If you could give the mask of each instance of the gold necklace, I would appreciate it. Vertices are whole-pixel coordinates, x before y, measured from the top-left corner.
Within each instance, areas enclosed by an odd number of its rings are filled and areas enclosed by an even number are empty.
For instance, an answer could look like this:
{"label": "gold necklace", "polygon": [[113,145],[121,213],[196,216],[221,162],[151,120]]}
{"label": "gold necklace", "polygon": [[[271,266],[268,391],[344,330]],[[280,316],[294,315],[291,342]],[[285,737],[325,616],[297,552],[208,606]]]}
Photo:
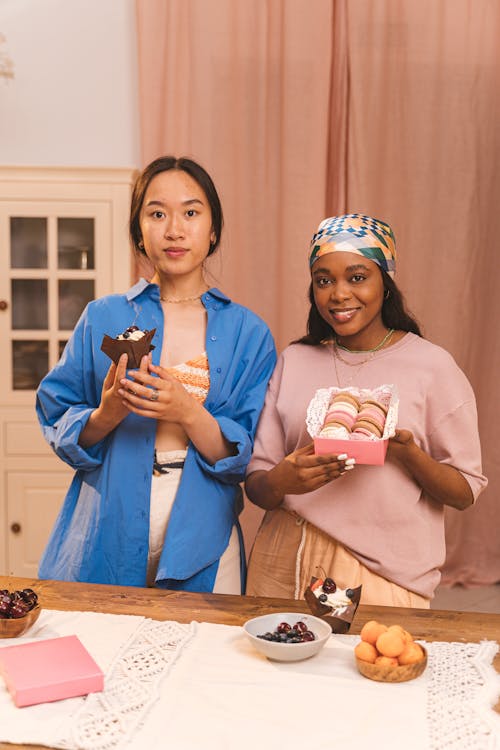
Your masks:
{"label": "gold necklace", "polygon": [[[371,353],[369,357],[365,359],[360,363],[348,363],[342,359],[338,355],[338,350],[336,349],[335,342],[333,342],[332,351],[334,366],[337,382],[339,388],[347,387],[351,385],[362,368],[363,366],[375,356],[375,352]],[[356,366],[356,368],[351,374],[348,380],[345,381],[343,386],[339,375],[337,363],[337,359],[338,359],[351,367]]]}
{"label": "gold necklace", "polygon": [[[392,337],[396,329],[390,329],[378,345],[372,349],[366,350],[351,350],[339,344],[337,340],[334,340],[334,346],[338,359],[348,366],[356,366],[360,364],[363,364],[371,359],[373,355],[383,347]],[[361,363],[357,362],[353,363],[343,358],[339,352],[339,348],[347,352],[354,354],[369,354],[369,357]]]}
{"label": "gold necklace", "polygon": [[[332,353],[336,377],[339,388],[346,387],[351,385],[363,366],[372,359],[375,355],[391,338],[395,331],[395,329],[390,329],[380,343],[372,349],[363,351],[358,351],[350,350],[338,344],[338,343],[335,339],[332,343]],[[354,367],[356,368],[343,387],[341,384],[337,364],[337,359],[349,367]],[[354,354],[362,354],[367,353],[368,357],[360,362],[350,362],[342,357],[339,351],[339,347]]]}
{"label": "gold necklace", "polygon": [[186,297],[181,298],[171,297],[164,297],[160,296],[161,300],[168,303],[180,303],[192,301],[195,301],[201,298],[201,297],[204,292],[202,292],[197,295]]}

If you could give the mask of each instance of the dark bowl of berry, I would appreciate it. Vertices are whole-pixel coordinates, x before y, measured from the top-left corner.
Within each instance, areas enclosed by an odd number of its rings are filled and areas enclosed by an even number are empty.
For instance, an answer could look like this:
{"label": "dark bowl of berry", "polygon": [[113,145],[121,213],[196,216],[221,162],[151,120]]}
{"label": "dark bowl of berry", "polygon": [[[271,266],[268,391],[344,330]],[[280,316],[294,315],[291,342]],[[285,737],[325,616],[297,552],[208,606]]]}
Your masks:
{"label": "dark bowl of berry", "polygon": [[243,625],[244,632],[256,650],[271,660],[287,662],[298,661],[309,658],[317,653],[323,648],[331,634],[331,628],[322,620],[309,614],[297,613],[275,613],[252,618]]}
{"label": "dark bowl of berry", "polygon": [[24,634],[36,621],[40,615],[41,609],[38,603],[38,596],[32,589],[28,589],[18,590],[11,592],[5,589],[0,591],[0,638],[15,638]]}

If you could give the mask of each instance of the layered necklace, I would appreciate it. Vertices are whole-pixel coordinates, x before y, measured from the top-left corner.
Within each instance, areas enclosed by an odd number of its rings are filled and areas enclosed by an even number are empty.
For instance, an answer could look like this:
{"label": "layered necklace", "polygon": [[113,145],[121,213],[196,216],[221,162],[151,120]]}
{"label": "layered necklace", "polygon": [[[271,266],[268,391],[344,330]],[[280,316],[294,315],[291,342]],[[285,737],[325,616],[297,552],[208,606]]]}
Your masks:
{"label": "layered necklace", "polygon": [[[332,351],[337,382],[339,387],[346,387],[351,385],[364,365],[370,361],[380,349],[382,349],[391,339],[396,329],[390,329],[378,345],[371,349],[365,350],[351,350],[340,344],[336,338],[333,342]],[[342,386],[339,375],[337,361],[339,360],[348,367],[355,368],[347,382]],[[367,354],[368,356],[360,362],[351,362],[342,357],[339,350],[343,350],[352,354]]]}

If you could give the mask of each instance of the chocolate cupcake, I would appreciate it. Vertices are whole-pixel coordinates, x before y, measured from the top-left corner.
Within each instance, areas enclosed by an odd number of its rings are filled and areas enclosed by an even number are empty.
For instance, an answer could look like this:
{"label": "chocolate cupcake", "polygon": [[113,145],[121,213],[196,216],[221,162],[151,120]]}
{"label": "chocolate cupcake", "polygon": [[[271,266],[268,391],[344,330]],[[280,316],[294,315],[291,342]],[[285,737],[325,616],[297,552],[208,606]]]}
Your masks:
{"label": "chocolate cupcake", "polygon": [[149,330],[140,330],[137,326],[131,325],[123,333],[114,338],[105,334],[101,344],[101,350],[117,365],[121,355],[125,352],[128,356],[127,368],[131,369],[136,369],[139,367],[142,357],[147,354],[155,348],[151,341],[156,331],[156,328]]}
{"label": "chocolate cupcake", "polygon": [[312,577],[311,582],[303,595],[313,615],[325,620],[330,626],[333,633],[348,633],[360,600],[362,586],[344,589],[338,588],[332,578],[327,577],[323,579]]}

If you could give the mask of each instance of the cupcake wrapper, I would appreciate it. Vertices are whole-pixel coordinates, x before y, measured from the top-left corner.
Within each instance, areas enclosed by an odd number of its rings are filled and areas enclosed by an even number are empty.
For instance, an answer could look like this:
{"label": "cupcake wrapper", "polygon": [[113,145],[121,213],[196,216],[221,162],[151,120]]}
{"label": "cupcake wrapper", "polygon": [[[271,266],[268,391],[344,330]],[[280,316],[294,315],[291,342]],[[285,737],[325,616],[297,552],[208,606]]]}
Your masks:
{"label": "cupcake wrapper", "polygon": [[304,597],[313,615],[322,619],[330,625],[333,633],[341,634],[348,632],[360,601],[362,587],[361,585],[353,589],[354,595],[351,603],[342,615],[336,616],[331,615],[332,607],[324,605],[315,595],[311,588],[319,578],[311,577],[310,585],[304,593]]}
{"label": "cupcake wrapper", "polygon": [[105,334],[101,344],[101,350],[117,365],[121,355],[125,352],[128,356],[127,369],[137,369],[140,365],[142,357],[147,354],[155,348],[151,341],[156,331],[156,328],[146,331],[144,336],[139,341],[132,341],[128,339],[119,340],[111,337]]}

